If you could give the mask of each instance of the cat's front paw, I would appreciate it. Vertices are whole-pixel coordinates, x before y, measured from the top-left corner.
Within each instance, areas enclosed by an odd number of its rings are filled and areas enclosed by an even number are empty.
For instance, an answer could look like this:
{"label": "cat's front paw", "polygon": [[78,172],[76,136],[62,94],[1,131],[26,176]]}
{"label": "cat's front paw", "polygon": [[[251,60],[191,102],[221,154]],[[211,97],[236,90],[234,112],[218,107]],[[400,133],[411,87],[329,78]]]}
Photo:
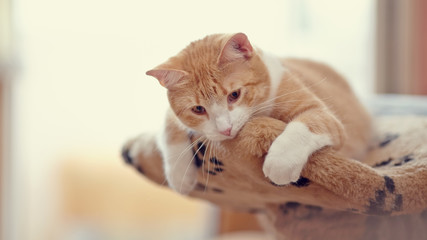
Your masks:
{"label": "cat's front paw", "polygon": [[281,145],[285,143],[275,141],[270,148],[266,157],[263,165],[263,169],[264,175],[270,179],[274,184],[280,185],[284,185],[288,184],[292,182],[296,182],[299,178],[302,170],[308,159],[308,154],[301,150],[298,146]]}
{"label": "cat's front paw", "polygon": [[331,145],[331,139],[326,135],[313,134],[303,122],[290,122],[287,126],[282,134],[278,136],[271,146],[266,156],[263,167],[263,171],[266,177],[268,177],[274,184],[283,185],[295,182],[299,179],[301,172],[309,157],[312,153],[327,145]]}

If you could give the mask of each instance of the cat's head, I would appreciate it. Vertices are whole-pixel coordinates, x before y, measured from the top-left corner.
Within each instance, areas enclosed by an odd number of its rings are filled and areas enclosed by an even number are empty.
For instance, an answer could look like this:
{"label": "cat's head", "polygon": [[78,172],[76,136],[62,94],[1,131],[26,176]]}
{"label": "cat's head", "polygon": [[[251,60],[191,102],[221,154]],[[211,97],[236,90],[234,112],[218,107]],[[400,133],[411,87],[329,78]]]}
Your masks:
{"label": "cat's head", "polygon": [[266,68],[257,52],[252,46],[245,34],[239,33],[231,35],[219,34],[207,36],[203,39],[193,42],[178,54],[154,69],[146,73],[158,79],[161,85],[168,89],[168,96],[171,107],[181,122],[186,126],[205,135],[209,140],[218,141],[234,138],[242,127],[258,110],[260,104],[266,100],[270,89],[269,78]]}

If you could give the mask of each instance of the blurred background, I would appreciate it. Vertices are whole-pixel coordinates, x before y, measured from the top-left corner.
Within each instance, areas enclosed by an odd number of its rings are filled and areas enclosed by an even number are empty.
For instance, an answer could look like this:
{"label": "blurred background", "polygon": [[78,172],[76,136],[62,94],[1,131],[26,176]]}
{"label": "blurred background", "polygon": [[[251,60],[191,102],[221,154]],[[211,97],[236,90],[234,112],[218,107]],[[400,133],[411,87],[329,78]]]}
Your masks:
{"label": "blurred background", "polygon": [[326,0],[203,1],[193,0],[172,1],[100,0],[0,0],[0,192],[0,238],[6,240],[38,240],[59,239],[63,240],[168,239],[211,239],[222,231],[218,221],[221,217],[218,209],[208,203],[180,196],[150,183],[120,160],[120,148],[127,138],[158,128],[167,104],[164,90],[155,79],[145,76],[145,72],[175,54],[192,41],[213,33],[245,32],[253,44],[278,55],[310,58],[328,63],[347,78],[361,99],[367,104],[379,94],[427,95],[427,29],[427,2],[422,0],[402,1],[397,0],[381,1],[364,0],[354,1]]}

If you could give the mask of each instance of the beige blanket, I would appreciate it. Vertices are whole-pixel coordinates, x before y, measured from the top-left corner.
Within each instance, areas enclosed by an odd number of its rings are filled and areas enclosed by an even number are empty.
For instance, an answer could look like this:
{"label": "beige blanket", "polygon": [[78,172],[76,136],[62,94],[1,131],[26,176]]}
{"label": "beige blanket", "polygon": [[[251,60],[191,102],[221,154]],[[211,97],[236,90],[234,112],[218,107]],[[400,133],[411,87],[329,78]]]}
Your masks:
{"label": "beige blanket", "polygon": [[[285,123],[271,118],[260,118],[254,119],[246,125],[235,139],[227,141],[214,151],[196,143],[194,149],[195,154],[194,163],[199,167],[198,184],[190,196],[207,200],[220,206],[253,213],[261,216],[268,229],[279,239],[325,239],[329,240],[340,239],[400,239],[427,239],[427,117],[377,117],[376,138],[371,142],[369,152],[365,159],[361,162],[343,157],[330,148],[325,148],[312,155],[306,165],[298,182],[285,186],[277,186],[264,177],[262,170],[263,158],[267,152],[271,143],[285,129]],[[127,143],[123,152],[124,159],[153,182],[167,186],[163,173],[161,155],[152,136],[143,134]]]}

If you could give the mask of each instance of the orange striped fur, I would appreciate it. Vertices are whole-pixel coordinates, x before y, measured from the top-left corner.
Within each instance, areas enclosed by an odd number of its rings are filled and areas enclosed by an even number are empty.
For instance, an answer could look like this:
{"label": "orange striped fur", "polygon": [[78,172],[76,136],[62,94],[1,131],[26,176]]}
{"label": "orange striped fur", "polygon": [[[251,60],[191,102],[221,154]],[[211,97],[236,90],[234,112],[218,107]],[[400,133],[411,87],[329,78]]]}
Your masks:
{"label": "orange striped fur", "polygon": [[[264,165],[264,174],[278,184],[287,184],[298,176],[309,155],[328,144],[350,157],[361,157],[366,149],[366,143],[370,139],[371,125],[370,116],[359,102],[350,87],[342,77],[326,65],[307,60],[291,59],[280,59],[252,46],[245,34],[239,33],[230,35],[224,34],[211,35],[192,43],[178,54],[146,74],[156,77],[162,85],[168,89],[168,97],[172,111],[168,115],[163,139],[164,145],[161,150],[164,154],[165,164],[191,164],[191,159],[177,159],[178,152],[172,153],[168,146],[179,144],[189,145],[187,137],[189,131],[194,131],[205,136],[210,142],[219,142],[234,138],[249,119],[256,116],[269,116],[290,124],[270,150]],[[181,173],[181,177],[170,177],[167,181],[178,181],[178,183],[172,183],[172,187],[185,194],[192,189],[183,190],[182,186],[190,186],[194,183],[187,167],[186,173]],[[274,156],[287,155],[298,160],[289,162],[291,172],[276,170],[276,168],[287,168],[286,163]],[[291,154],[291,150],[307,145],[306,154],[299,154],[297,150]],[[279,146],[285,143],[292,143],[296,146],[286,150],[286,146]],[[166,171],[166,176],[173,174],[174,169],[170,168],[170,172]],[[282,176],[287,174],[296,175],[289,178]]]}

